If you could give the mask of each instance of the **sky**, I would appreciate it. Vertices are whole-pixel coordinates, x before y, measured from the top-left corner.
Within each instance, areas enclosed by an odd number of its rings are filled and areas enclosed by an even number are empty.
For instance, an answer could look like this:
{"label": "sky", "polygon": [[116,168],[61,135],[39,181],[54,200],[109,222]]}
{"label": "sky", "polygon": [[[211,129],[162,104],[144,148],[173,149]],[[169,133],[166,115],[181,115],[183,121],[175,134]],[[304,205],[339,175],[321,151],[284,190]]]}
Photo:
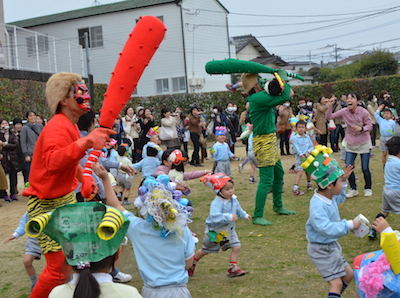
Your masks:
{"label": "sky", "polygon": [[[369,1],[363,0],[338,0],[332,1],[310,0],[296,1],[292,0],[280,1],[258,0],[219,0],[230,12],[228,18],[230,36],[250,34],[256,37],[269,53],[280,56],[286,61],[311,61],[316,63],[340,60],[349,56],[377,49],[387,50],[391,52],[400,52],[400,2],[396,0]],[[97,4],[105,4],[119,2],[120,0],[3,0],[5,23],[9,22],[51,14],[87,7]]]}

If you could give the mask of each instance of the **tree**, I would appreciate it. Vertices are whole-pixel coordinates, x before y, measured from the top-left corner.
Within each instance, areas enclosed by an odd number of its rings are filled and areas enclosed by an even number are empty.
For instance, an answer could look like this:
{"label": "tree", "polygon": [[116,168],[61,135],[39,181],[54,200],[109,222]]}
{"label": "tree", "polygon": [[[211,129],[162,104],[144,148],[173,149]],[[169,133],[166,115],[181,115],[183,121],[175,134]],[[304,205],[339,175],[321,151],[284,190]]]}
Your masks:
{"label": "tree", "polygon": [[371,55],[367,56],[363,58],[359,61],[359,66],[356,72],[356,76],[361,78],[364,77],[373,77],[378,76],[391,75],[396,74],[398,64],[396,59],[393,58],[393,54],[389,52],[383,51],[376,51]]}

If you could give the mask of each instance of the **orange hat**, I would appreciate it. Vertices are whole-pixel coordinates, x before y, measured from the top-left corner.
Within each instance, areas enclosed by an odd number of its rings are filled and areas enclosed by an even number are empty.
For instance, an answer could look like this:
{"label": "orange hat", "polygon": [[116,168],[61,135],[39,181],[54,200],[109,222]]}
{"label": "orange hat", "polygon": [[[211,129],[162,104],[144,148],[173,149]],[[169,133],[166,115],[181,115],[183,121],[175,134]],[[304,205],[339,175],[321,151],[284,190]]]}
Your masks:
{"label": "orange hat", "polygon": [[217,173],[215,174],[208,174],[200,178],[200,182],[201,180],[205,185],[209,187],[217,194],[218,194],[220,190],[224,187],[227,182],[232,180],[230,177],[223,173]]}

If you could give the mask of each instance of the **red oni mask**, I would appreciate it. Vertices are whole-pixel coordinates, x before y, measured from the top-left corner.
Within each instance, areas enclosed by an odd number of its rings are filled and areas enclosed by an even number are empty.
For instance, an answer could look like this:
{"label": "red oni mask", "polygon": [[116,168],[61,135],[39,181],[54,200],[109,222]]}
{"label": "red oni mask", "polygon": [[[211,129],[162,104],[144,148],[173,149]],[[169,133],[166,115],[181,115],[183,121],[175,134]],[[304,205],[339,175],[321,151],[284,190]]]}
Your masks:
{"label": "red oni mask", "polygon": [[88,89],[84,82],[78,82],[78,85],[75,85],[74,88],[74,97],[79,108],[89,111],[91,109],[90,102],[90,95],[86,92],[88,92]]}

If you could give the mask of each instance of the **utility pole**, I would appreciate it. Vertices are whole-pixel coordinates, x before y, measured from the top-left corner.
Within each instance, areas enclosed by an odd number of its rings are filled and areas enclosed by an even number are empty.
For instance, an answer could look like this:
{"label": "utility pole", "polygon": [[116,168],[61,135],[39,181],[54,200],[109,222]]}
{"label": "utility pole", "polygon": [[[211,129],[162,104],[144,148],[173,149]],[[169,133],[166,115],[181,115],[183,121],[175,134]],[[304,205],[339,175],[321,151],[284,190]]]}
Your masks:
{"label": "utility pole", "polygon": [[93,76],[91,73],[90,66],[89,47],[89,37],[88,32],[84,32],[84,42],[85,46],[86,58],[87,71],[89,83],[89,92],[91,99],[90,98],[90,103],[93,108],[94,105],[95,98],[94,87]]}

